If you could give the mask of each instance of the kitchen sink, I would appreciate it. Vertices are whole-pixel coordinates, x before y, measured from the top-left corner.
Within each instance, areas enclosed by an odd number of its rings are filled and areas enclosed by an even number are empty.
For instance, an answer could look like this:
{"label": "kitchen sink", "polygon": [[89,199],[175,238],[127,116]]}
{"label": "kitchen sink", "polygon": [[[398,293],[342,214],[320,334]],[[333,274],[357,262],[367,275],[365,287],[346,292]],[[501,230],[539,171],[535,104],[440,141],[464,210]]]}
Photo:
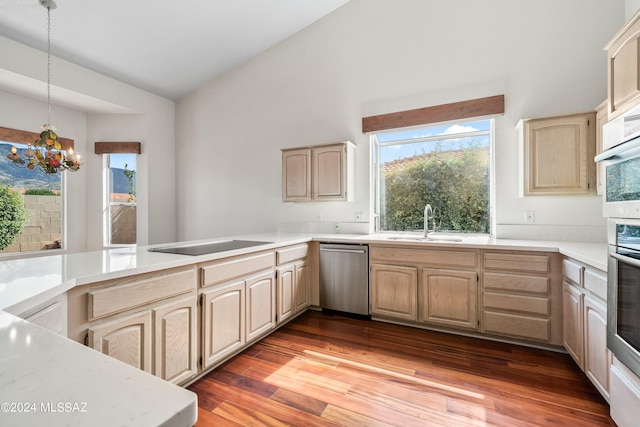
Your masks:
{"label": "kitchen sink", "polygon": [[386,240],[409,241],[434,242],[461,242],[464,240],[460,237],[447,235],[439,235],[430,235],[426,237],[420,236],[390,236],[385,238]]}
{"label": "kitchen sink", "polygon": [[186,245],[178,245],[153,248],[147,249],[152,252],[157,252],[175,254],[196,256],[201,255],[221,252],[251,247],[269,244],[274,242],[251,241],[243,240],[228,240],[215,242]]}

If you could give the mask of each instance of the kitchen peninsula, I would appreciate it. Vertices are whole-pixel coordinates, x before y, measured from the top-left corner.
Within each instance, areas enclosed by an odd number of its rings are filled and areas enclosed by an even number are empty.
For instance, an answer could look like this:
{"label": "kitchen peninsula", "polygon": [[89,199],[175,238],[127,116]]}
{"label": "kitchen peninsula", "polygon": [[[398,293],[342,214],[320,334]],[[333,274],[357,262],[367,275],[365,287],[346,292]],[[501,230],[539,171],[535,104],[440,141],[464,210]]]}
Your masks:
{"label": "kitchen peninsula", "polygon": [[[22,413],[0,414],[0,420],[9,416],[12,423],[28,425],[34,422],[46,424],[52,420],[67,420],[72,425],[113,425],[119,420],[126,424],[145,425],[186,425],[194,421],[197,413],[197,398],[190,392],[161,379],[147,374],[83,346],[84,330],[71,337],[77,322],[70,317],[69,332],[70,340],[17,317],[32,313],[34,309],[61,295],[72,295],[80,289],[88,288],[96,295],[108,287],[91,288],[95,283],[114,283],[118,286],[129,285],[128,278],[152,276],[161,271],[187,271],[189,278],[193,278],[193,288],[179,297],[191,298],[195,307],[196,295],[204,295],[209,282],[216,283],[217,275],[237,277],[227,271],[258,264],[258,270],[282,271],[306,258],[311,285],[305,306],[318,306],[317,255],[314,248],[319,241],[341,243],[363,243],[374,247],[412,250],[498,251],[554,254],[567,257],[601,271],[606,271],[607,244],[590,243],[527,241],[481,238],[472,238],[457,242],[429,242],[394,240],[385,235],[325,235],[266,233],[232,238],[272,243],[237,250],[194,256],[150,252],[147,247],[119,249],[0,262],[0,308],[6,312],[0,313],[0,370],[5,373],[0,376],[0,400],[4,402],[35,402],[39,411],[42,402],[86,403],[86,413]],[[227,358],[271,331],[279,324],[274,323],[224,354],[222,358]],[[205,366],[199,365],[198,373],[174,382],[184,385],[218,364],[221,358]],[[78,301],[87,302],[83,299],[70,298],[68,313],[86,312],[86,308],[71,307]],[[282,316],[280,305],[283,297],[279,289],[277,294],[279,322],[293,318]],[[198,332],[196,340],[204,339],[195,346],[201,356],[205,338]],[[233,261],[252,260],[246,263],[226,263],[227,259]],[[274,281],[270,289],[276,289]]]}

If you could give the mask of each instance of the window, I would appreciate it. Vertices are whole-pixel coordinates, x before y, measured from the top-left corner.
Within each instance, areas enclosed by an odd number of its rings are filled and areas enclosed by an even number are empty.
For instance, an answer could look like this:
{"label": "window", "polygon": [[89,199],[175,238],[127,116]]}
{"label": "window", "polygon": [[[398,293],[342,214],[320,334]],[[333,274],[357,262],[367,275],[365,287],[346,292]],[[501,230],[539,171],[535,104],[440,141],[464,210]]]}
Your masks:
{"label": "window", "polygon": [[375,133],[371,135],[374,163],[373,167],[374,203],[376,222],[376,231],[422,231],[424,226],[424,211],[427,203],[435,209],[435,223],[440,231],[489,234],[491,230],[491,155],[493,135],[493,119],[442,124],[433,124],[427,127],[404,129]]}
{"label": "window", "polygon": [[[31,170],[15,166],[6,156],[11,152],[11,147],[15,146],[20,152],[28,147],[26,145],[12,141],[0,141],[0,186],[8,187],[13,191],[18,192],[23,200],[27,218],[23,224],[22,230],[11,244],[2,250],[1,254],[9,254],[62,248],[64,243],[63,238],[63,228],[64,179],[65,173],[45,174],[37,170]],[[30,135],[30,133],[15,130],[11,130],[13,135],[23,134]]]}
{"label": "window", "polygon": [[105,155],[106,167],[106,198],[105,221],[105,246],[136,245],[136,229],[137,225],[136,216],[136,154],[128,153],[111,153]]}

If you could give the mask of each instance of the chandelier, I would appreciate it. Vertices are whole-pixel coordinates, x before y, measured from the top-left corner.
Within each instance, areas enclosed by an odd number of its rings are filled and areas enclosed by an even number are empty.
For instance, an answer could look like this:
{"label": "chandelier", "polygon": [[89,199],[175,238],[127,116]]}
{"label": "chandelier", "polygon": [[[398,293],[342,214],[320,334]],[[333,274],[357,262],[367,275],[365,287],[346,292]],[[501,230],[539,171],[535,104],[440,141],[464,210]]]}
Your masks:
{"label": "chandelier", "polygon": [[63,151],[62,146],[58,139],[55,126],[51,125],[51,97],[50,93],[51,59],[51,25],[50,12],[57,7],[53,0],[39,0],[40,4],[47,9],[47,104],[48,112],[47,123],[43,124],[39,137],[33,144],[29,144],[27,148],[20,154],[15,146],[12,146],[10,154],[7,154],[7,158],[12,161],[14,165],[32,170],[37,168],[46,174],[53,174],[67,170],[72,171],[77,171],[80,167],[80,156],[73,153],[73,148],[69,148],[68,152]]}

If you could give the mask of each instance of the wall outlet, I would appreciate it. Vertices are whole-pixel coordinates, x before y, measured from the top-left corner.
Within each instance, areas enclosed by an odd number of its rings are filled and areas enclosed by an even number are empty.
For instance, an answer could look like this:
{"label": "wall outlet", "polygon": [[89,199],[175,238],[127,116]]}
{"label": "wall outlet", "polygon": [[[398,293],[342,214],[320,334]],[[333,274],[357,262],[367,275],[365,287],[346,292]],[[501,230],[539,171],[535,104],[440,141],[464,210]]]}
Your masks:
{"label": "wall outlet", "polygon": [[526,212],[525,210],[525,223],[535,223],[535,211],[531,210],[527,210]]}
{"label": "wall outlet", "polygon": [[323,220],[323,213],[320,212],[316,214],[316,220],[320,222],[324,221]]}
{"label": "wall outlet", "polygon": [[360,222],[360,221],[364,221],[364,212],[355,212],[355,221]]}

